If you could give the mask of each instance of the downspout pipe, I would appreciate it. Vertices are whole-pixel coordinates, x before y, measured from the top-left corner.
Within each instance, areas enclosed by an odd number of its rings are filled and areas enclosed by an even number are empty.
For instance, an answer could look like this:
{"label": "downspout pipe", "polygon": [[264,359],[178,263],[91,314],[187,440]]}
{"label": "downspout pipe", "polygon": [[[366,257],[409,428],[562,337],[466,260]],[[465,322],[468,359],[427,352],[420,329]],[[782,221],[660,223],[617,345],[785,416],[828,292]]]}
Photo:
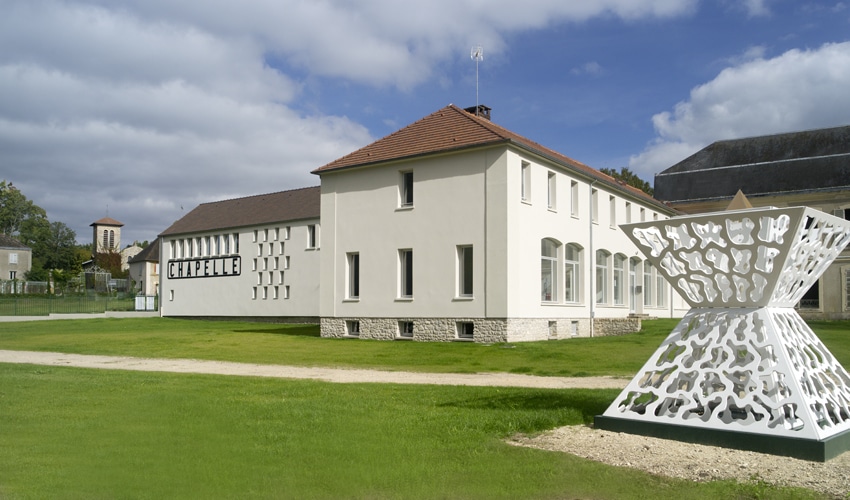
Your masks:
{"label": "downspout pipe", "polygon": [[590,286],[590,295],[589,299],[590,311],[590,337],[594,338],[595,308],[595,253],[593,243],[593,221],[594,217],[593,208],[593,187],[597,181],[593,180],[589,185],[589,209],[588,213],[589,233],[589,256],[588,260],[589,264],[588,279]]}

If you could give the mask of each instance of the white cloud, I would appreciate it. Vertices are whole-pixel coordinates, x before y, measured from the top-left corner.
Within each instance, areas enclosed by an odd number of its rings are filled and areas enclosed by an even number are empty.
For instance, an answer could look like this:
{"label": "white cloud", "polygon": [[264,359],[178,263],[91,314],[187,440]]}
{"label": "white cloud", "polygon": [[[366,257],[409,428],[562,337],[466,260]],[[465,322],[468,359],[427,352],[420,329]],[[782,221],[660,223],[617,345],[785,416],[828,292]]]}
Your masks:
{"label": "white cloud", "polygon": [[603,67],[598,63],[594,61],[584,64],[571,70],[571,74],[576,75],[590,75],[594,76],[599,75],[603,72]]}
{"label": "white cloud", "polygon": [[[32,200],[47,210],[50,217],[72,226],[81,242],[88,240],[88,224],[106,214],[123,221],[127,238],[151,239],[187,210],[200,202],[318,184],[309,171],[370,141],[367,129],[344,117],[299,114],[304,85],[315,78],[333,78],[348,83],[409,89],[428,81],[446,81],[438,67],[467,55],[471,43],[482,43],[490,56],[505,52],[505,35],[603,16],[631,21],[679,16],[694,12],[698,0],[600,0],[584,2],[540,1],[518,7],[514,1],[436,0],[426,2],[370,1],[192,0],[6,0],[0,24],[0,178],[11,180]],[[285,61],[285,67],[270,67],[269,60]]]}
{"label": "white cloud", "polygon": [[791,50],[773,59],[758,59],[725,69],[714,80],[692,89],[689,100],[677,103],[672,112],[668,111],[654,115],[652,120],[658,137],[641,153],[630,158],[630,169],[647,178],[660,171],[669,167],[714,141],[847,124],[847,110],[850,106],[850,42],[827,44],[815,50]]}

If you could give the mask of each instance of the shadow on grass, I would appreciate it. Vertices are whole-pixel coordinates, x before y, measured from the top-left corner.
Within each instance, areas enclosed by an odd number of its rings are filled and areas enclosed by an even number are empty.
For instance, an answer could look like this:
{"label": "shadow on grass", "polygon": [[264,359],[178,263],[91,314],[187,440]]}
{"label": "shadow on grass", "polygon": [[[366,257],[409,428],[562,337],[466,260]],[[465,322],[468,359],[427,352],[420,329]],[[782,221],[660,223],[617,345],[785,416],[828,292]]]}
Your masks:
{"label": "shadow on grass", "polygon": [[313,337],[320,338],[320,331],[318,325],[287,325],[276,328],[268,329],[244,329],[232,330],[236,333],[255,333],[279,335],[294,336]]}
{"label": "shadow on grass", "polygon": [[596,415],[602,414],[616,397],[620,390],[613,389],[601,390],[579,389],[566,389],[535,392],[527,392],[489,397],[481,397],[447,402],[438,406],[444,407],[480,410],[527,410],[538,411],[572,409],[580,413],[584,423],[591,423]]}

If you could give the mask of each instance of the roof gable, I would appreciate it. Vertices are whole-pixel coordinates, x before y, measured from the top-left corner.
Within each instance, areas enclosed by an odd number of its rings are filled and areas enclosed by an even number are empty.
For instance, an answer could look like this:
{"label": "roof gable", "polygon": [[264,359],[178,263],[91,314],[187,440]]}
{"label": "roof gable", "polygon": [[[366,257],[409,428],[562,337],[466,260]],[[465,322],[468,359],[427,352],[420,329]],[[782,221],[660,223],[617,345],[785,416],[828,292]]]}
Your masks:
{"label": "roof gable", "polygon": [[0,248],[13,249],[29,250],[31,249],[16,239],[6,235],[0,233]]}
{"label": "roof gable", "polygon": [[115,219],[108,217],[104,217],[93,223],[89,226],[111,226],[122,227],[124,224],[120,222]]}
{"label": "roof gable", "polygon": [[159,236],[217,230],[314,218],[320,218],[320,187],[311,187],[201,204],[171,225]]}
{"label": "roof gable", "polygon": [[539,144],[500,126],[481,116],[477,116],[454,105],[449,105],[383,138],[312,171],[318,175],[349,168],[360,167],[412,158],[432,154],[445,153],[470,148],[502,144],[515,146],[547,159],[592,179],[606,183],[609,187],[667,209],[655,199],[638,189],[620,182],[587,165]]}
{"label": "roof gable", "polygon": [[128,263],[135,263],[148,261],[151,262],[159,262],[159,254],[160,240],[158,237],[146,247],[141,250],[140,252],[128,259]]}

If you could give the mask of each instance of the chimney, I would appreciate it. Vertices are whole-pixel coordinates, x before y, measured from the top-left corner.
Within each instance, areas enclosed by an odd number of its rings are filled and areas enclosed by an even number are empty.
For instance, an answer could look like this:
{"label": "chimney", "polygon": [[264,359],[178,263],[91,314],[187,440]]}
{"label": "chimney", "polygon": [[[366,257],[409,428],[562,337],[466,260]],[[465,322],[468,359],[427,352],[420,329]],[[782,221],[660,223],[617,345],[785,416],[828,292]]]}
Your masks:
{"label": "chimney", "polygon": [[491,120],[491,108],[485,105],[480,105],[480,104],[472,107],[464,108],[465,111],[471,114],[487,119],[488,121]]}

